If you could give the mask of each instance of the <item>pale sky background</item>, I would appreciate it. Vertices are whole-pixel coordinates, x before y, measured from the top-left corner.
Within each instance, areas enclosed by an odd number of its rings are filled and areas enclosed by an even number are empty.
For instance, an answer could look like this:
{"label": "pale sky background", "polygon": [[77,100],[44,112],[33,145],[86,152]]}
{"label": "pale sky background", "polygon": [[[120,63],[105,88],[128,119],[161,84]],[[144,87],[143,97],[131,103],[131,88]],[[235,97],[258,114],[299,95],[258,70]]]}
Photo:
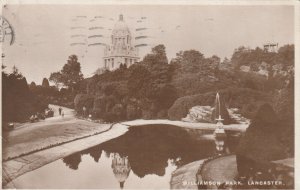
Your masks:
{"label": "pale sky background", "polygon": [[[84,76],[89,77],[98,68],[103,66],[103,46],[71,45],[71,43],[82,42],[88,43],[107,42],[107,38],[88,38],[82,37],[71,38],[71,36],[79,34],[88,36],[93,35],[102,35],[108,37],[114,25],[120,13],[124,15],[124,19],[134,36],[140,35],[134,32],[136,28],[143,27],[149,28],[142,34],[150,37],[143,42],[150,44],[149,48],[140,48],[140,55],[144,56],[151,47],[161,43],[166,46],[167,55],[170,61],[181,50],[195,49],[201,52],[207,57],[216,55],[222,58],[226,57],[230,58],[235,48],[240,46],[261,47],[264,43],[271,42],[279,43],[279,46],[294,43],[294,7],[285,5],[261,6],[236,6],[228,5],[224,6],[216,5],[205,6],[201,5],[103,5],[7,5],[2,13],[14,28],[16,34],[15,43],[11,46],[4,42],[3,51],[5,53],[4,64],[8,66],[7,71],[11,71],[11,66],[16,65],[29,82],[34,81],[40,85],[43,77],[49,77],[51,72],[59,71],[66,62],[69,55],[74,54],[78,55]],[[104,26],[104,29],[90,31],[88,27]],[[104,17],[93,20],[96,15]],[[70,29],[79,26],[84,28]]]}

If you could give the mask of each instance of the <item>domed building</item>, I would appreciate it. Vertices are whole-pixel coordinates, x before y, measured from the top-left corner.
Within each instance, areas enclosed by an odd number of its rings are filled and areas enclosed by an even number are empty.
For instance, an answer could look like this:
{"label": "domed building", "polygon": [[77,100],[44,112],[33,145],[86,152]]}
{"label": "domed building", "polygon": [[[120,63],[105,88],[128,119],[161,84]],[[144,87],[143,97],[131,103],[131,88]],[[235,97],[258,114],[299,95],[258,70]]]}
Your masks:
{"label": "domed building", "polygon": [[126,64],[127,66],[128,67],[133,64],[139,61],[138,50],[132,43],[132,36],[130,31],[127,25],[124,21],[123,14],[119,15],[119,19],[115,25],[112,31],[111,38],[111,44],[107,46],[106,47],[104,53],[104,67],[109,70],[114,70],[120,67],[121,64]]}
{"label": "domed building", "polygon": [[113,153],[112,158],[112,166],[113,172],[116,178],[120,184],[120,188],[122,189],[124,188],[124,184],[129,175],[130,171],[131,171],[131,167],[128,161],[128,157],[122,157],[117,153]]}

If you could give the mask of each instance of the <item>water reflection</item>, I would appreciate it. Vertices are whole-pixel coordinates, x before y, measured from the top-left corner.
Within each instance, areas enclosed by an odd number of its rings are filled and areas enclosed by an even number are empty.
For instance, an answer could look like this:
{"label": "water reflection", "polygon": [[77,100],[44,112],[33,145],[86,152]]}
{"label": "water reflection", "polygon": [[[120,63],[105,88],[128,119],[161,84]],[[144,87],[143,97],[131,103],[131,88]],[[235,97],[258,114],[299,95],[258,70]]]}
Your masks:
{"label": "water reflection", "polygon": [[89,151],[90,156],[94,159],[95,162],[98,162],[101,156],[102,151],[97,148],[99,147],[94,147],[90,149],[88,149]]}
{"label": "water reflection", "polygon": [[236,147],[239,141],[240,132],[227,132],[226,136],[219,136],[214,138],[216,150],[216,154],[220,155],[229,154],[235,152]]}
{"label": "water reflection", "polygon": [[[27,175],[21,176],[17,182],[24,188],[34,188],[38,187],[47,188],[119,188],[169,188],[169,184],[172,172],[177,168],[185,164],[210,157],[216,154],[223,154],[234,151],[238,142],[227,135],[227,139],[214,139],[213,135],[213,131],[189,130],[173,126],[151,125],[153,126],[145,126],[131,127],[127,133],[119,137],[83,151],[76,153],[64,158],[60,161],[55,162],[31,172]],[[58,171],[61,177],[51,176],[52,170]],[[66,166],[62,168],[62,164]]]}
{"label": "water reflection", "polygon": [[81,154],[77,153],[78,154],[73,154],[62,159],[62,160],[70,169],[77,170],[79,165],[81,161]]}
{"label": "water reflection", "polygon": [[112,160],[112,166],[113,172],[116,178],[120,184],[120,188],[123,189],[124,185],[125,182],[128,177],[131,170],[131,169],[130,165],[128,161],[128,157],[126,156],[121,157],[118,153],[113,153],[111,154]]}
{"label": "water reflection", "polygon": [[[106,158],[112,155],[112,161],[122,159],[128,163],[128,167],[132,170],[134,174],[141,178],[147,175],[152,174],[163,176],[165,175],[165,169],[168,165],[168,160],[170,160],[172,164],[178,167],[191,162],[209,157],[216,153],[219,154],[226,154],[234,151],[237,141],[230,137],[223,137],[213,138],[210,140],[198,138],[190,138],[195,134],[188,134],[190,132],[177,127],[171,126],[157,127],[159,126],[144,126],[134,127],[129,130],[129,132],[120,137],[97,146],[64,158],[63,161],[70,169],[77,169],[80,162],[81,161],[80,156],[84,154],[89,154],[97,163],[101,155],[102,150],[104,150]],[[204,135],[208,135],[206,131]],[[199,133],[198,136],[202,136]]]}
{"label": "water reflection", "polygon": [[177,127],[171,126],[163,126],[163,127],[152,125],[154,126],[142,126],[130,128],[129,132],[118,138],[107,142],[101,145],[104,150],[112,153],[117,152],[121,155],[127,155],[132,168],[133,173],[142,179],[145,175],[154,174],[160,176],[165,176],[165,169],[168,165],[168,159],[173,160],[177,167],[196,160],[206,158],[214,152],[214,145],[212,141],[202,140],[198,140],[191,138],[187,131]]}
{"label": "water reflection", "polygon": [[225,139],[226,138],[215,138],[216,150],[217,154],[221,155],[225,153],[224,147],[225,141],[224,143]]}

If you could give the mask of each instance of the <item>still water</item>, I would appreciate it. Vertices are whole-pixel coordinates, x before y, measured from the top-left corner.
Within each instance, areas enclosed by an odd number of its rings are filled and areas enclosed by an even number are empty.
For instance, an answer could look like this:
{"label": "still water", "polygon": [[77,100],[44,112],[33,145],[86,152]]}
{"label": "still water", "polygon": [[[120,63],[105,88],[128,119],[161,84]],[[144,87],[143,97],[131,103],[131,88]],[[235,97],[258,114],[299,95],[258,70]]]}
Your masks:
{"label": "still water", "polygon": [[144,126],[131,127],[127,133],[117,138],[80,152],[76,153],[57,161],[51,163],[17,178],[14,183],[17,188],[45,188],[49,189],[56,188],[67,188],[71,189],[82,188],[86,189],[91,188],[127,188],[131,189],[148,188],[170,188],[169,184],[171,177],[171,173],[179,167],[194,161],[204,159],[213,155],[233,152],[238,141],[236,137],[228,135],[226,139],[220,139],[216,140],[212,135],[213,131],[195,130],[190,130],[168,125],[150,125]]}

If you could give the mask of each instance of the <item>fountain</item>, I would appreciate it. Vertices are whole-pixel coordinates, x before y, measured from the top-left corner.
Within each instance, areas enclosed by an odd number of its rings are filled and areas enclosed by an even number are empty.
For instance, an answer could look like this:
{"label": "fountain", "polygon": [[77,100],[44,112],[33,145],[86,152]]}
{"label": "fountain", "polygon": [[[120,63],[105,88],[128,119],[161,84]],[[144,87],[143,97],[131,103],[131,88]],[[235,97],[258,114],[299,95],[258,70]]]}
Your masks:
{"label": "fountain", "polygon": [[217,121],[216,126],[216,130],[215,128],[214,134],[216,138],[221,138],[226,137],[226,135],[225,131],[223,127],[223,123],[221,122],[225,119],[222,119],[221,114],[221,107],[219,94],[218,92],[216,96],[215,113],[215,120]]}

